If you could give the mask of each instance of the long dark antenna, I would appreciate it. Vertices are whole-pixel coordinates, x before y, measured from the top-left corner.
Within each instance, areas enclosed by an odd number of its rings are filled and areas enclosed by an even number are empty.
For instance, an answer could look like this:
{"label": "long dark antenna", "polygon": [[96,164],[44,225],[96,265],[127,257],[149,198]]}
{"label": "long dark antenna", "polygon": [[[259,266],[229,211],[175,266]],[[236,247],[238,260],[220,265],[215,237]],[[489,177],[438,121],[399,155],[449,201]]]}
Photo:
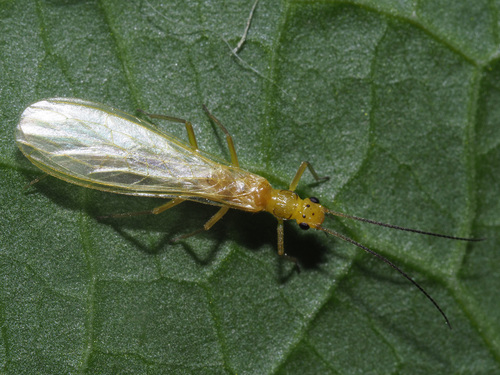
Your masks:
{"label": "long dark antenna", "polygon": [[430,232],[423,231],[390,224],[380,222],[360,217],[346,214],[325,209],[327,213],[332,215],[346,218],[377,225],[394,229],[416,233],[426,235],[444,238],[455,240],[476,242],[486,240],[483,238],[470,238],[458,237],[447,235]]}
{"label": "long dark antenna", "polygon": [[[397,271],[408,280],[425,295],[425,296],[435,307],[440,313],[443,317],[446,323],[450,329],[452,328],[449,320],[444,312],[434,299],[422,287],[401,269],[393,263],[388,259],[376,252],[361,244],[346,236],[332,230],[319,226],[315,228],[337,237],[358,247],[362,249],[366,252],[376,257],[384,262],[390,266]],[[424,235],[428,233],[423,232]]]}

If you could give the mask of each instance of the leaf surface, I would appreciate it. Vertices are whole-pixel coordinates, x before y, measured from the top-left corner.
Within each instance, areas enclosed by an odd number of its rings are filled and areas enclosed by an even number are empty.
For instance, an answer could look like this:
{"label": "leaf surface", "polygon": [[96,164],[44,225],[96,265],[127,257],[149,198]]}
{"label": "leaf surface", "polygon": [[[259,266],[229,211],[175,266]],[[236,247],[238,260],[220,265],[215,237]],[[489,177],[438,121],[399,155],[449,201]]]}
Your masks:
{"label": "leaf surface", "polygon": [[[353,1],[345,2],[259,1],[240,60],[232,56],[226,41],[234,48],[243,32],[252,3],[147,0],[134,2],[98,1],[0,1],[0,116],[0,211],[0,372],[13,374],[66,373],[212,373],[265,374],[438,373],[490,374],[500,371],[499,237],[500,87],[498,5],[484,1]],[[428,300],[395,271],[349,244],[311,231],[303,232],[293,222],[285,226],[286,252],[298,258],[303,272],[295,273],[292,263],[276,257],[276,221],[269,215],[231,212],[210,231],[172,244],[171,238],[197,230],[216,211],[211,207],[187,202],[159,216],[96,220],[99,215],[146,210],[164,203],[160,200],[115,195],[77,187],[50,177],[24,191],[23,186],[41,173],[22,156],[14,142],[14,130],[23,109],[37,100],[58,96],[98,101],[135,114],[137,108],[192,120],[200,147],[216,156],[229,159],[225,138],[204,114],[200,105],[205,104],[233,135],[242,167],[265,176],[276,188],[287,188],[301,161],[308,159],[319,173],[331,179],[318,185],[306,171],[297,191],[303,196],[315,196],[333,210],[423,230],[459,236],[486,237],[486,242],[468,243],[426,237],[334,218],[324,225],[349,236],[395,262],[433,296],[452,321],[451,332]],[[176,136],[186,140],[184,127],[174,123],[157,123]]]}

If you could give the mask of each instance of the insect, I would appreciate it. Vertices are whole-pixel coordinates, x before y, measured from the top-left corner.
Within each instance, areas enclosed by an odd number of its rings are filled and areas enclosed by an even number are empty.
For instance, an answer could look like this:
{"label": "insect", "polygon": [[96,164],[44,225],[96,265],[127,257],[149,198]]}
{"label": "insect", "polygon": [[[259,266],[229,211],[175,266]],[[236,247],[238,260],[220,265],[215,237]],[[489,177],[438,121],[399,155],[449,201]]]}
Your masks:
{"label": "insect", "polygon": [[295,220],[301,229],[314,228],[353,244],[383,261],[396,270],[422,292],[434,305],[451,328],[448,318],[433,298],[417,283],[387,258],[346,236],[322,226],[326,215],[338,216],[405,231],[463,241],[478,241],[482,239],[456,237],[427,232],[379,222],[330,210],[320,204],[318,199],[313,197],[302,199],[294,192],[305,170],[309,169],[316,180],[322,180],[309,162],[302,162],[288,189],[274,189],[264,177],[240,169],[232,137],[223,125],[203,106],[206,113],[225,133],[231,157],[231,164],[218,162],[199,150],[191,123],[180,118],[147,114],[151,117],[164,119],[184,124],[188,132],[189,145],[161,131],[146,121],[103,104],[72,98],[54,98],[31,104],[23,113],[17,127],[16,140],[21,151],[31,162],[48,174],[81,186],[122,194],[163,198],[172,198],[168,202],[145,213],[158,214],[187,200],[221,207],[206,223],[203,228],[182,238],[210,228],[226,214],[230,208],[253,212],[267,211],[277,218],[277,246],[279,255],[285,256],[283,224],[285,220]]}

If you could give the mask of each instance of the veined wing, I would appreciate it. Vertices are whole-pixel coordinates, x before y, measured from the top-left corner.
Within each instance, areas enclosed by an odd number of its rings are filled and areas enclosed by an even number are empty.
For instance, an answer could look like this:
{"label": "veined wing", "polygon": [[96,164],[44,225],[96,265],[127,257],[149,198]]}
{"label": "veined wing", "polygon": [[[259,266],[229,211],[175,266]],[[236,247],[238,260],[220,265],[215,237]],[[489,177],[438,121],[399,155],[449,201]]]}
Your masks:
{"label": "veined wing", "polygon": [[[241,169],[220,164],[200,154],[172,136],[164,134],[146,122],[128,114],[102,104],[85,101],[79,99],[63,98],[45,100],[33,104],[24,111],[17,129],[16,139],[21,150],[33,163],[46,172],[64,180],[83,186],[117,193],[161,197],[169,197],[181,195],[204,198],[209,200],[231,204],[233,198],[252,192],[264,179]],[[245,201],[244,205],[252,204]]]}

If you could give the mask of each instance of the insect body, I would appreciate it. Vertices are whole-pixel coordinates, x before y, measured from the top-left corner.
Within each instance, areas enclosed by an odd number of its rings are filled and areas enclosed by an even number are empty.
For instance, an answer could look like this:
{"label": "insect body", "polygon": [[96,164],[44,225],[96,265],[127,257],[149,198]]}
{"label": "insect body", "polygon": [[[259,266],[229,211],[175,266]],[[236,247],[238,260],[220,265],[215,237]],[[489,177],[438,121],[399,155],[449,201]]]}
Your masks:
{"label": "insect body", "polygon": [[147,122],[138,118],[102,104],[71,98],[54,98],[34,103],[25,110],[17,127],[16,140],[21,151],[30,161],[48,174],[78,185],[116,193],[172,199],[165,204],[145,213],[158,214],[186,200],[190,200],[220,206],[219,210],[205,225],[203,229],[208,230],[232,208],[252,212],[267,211],[278,219],[278,253],[285,256],[283,225],[284,220],[296,220],[302,229],[314,228],[348,241],[389,264],[417,287],[437,307],[449,326],[449,321],[442,310],[426,291],[389,260],[352,239],[322,226],[326,215],[340,216],[396,229],[458,240],[474,241],[475,239],[454,237],[405,228],[332,211],[319,204],[316,198],[301,199],[294,191],[304,171],[308,168],[316,180],[322,180],[308,162],[302,162],[288,190],[273,189],[265,178],[239,168],[233,140],[222,124],[204,108],[210,117],[225,132],[231,156],[231,165],[217,162],[199,150],[192,126],[189,122],[178,118],[156,115],[149,116],[184,123],[188,133],[189,145],[159,130]]}

